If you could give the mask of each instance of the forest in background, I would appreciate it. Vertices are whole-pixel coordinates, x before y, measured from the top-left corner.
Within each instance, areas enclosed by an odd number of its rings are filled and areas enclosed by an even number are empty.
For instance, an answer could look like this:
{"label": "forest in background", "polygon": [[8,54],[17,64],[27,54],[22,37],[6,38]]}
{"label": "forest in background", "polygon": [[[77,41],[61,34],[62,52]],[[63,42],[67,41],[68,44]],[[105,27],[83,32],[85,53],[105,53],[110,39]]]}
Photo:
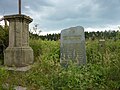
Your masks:
{"label": "forest in background", "polygon": [[[85,31],[85,39],[93,39],[91,40],[100,39],[111,39],[116,40],[120,39],[120,31],[118,30],[113,30],[105,31],[107,30],[103,31],[99,31],[95,32],[96,31],[89,32]],[[30,32],[30,38],[33,38],[45,40],[52,40],[50,41],[54,40],[55,41],[60,40],[60,33],[56,34],[56,33],[44,35],[33,34],[35,33]]]}

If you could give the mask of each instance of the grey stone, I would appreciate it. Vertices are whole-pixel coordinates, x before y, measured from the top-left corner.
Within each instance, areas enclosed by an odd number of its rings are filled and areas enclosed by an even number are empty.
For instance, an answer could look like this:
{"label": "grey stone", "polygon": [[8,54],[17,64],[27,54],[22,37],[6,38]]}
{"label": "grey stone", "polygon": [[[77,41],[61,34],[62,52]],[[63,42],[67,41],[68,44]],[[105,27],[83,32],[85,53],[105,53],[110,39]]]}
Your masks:
{"label": "grey stone", "polygon": [[11,90],[12,87],[13,89],[14,90],[27,90],[27,87],[18,86],[14,85],[11,86],[7,83],[6,83],[2,85],[3,89],[8,90],[10,89]]}
{"label": "grey stone", "polygon": [[105,46],[105,40],[104,39],[100,39],[99,42],[99,50],[100,52],[104,52],[106,47]]}
{"label": "grey stone", "polygon": [[17,14],[18,15],[14,15],[4,16],[5,20],[8,20],[9,22],[9,45],[5,51],[4,54],[4,65],[12,67],[12,66],[17,67],[24,67],[33,63],[34,56],[33,55],[33,51],[31,47],[29,45],[29,23],[33,22],[31,21],[33,20],[29,17],[25,15],[21,15]]}
{"label": "grey stone", "polygon": [[19,86],[17,86],[13,89],[18,90],[27,90],[27,88],[25,87]]}
{"label": "grey stone", "polygon": [[65,63],[65,65],[67,64],[69,60],[71,60],[77,64],[79,65],[84,64],[86,64],[86,54],[85,45],[85,41],[84,28],[80,26],[76,26],[78,27],[73,27],[66,29],[62,30],[61,33],[61,39],[60,54],[60,63],[64,65]]}
{"label": "grey stone", "polygon": [[30,70],[32,67],[32,65],[28,65],[30,66],[20,67],[4,67],[4,69],[11,71],[20,71],[24,72]]}

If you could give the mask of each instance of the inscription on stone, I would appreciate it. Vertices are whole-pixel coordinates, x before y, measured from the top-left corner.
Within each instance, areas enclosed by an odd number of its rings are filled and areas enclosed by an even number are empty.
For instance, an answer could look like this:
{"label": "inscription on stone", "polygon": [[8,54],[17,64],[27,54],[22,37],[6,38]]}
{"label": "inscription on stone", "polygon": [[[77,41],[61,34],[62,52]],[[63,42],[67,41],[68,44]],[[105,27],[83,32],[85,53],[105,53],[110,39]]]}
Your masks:
{"label": "inscription on stone", "polygon": [[69,60],[71,60],[76,63],[80,65],[80,64],[84,64],[86,63],[86,59],[85,44],[85,39],[84,32],[84,28],[80,26],[76,26],[78,27],[73,27],[66,29],[62,30],[61,33],[61,45],[60,49],[61,47],[60,54],[61,54],[60,57],[60,63],[63,64],[67,64]]}

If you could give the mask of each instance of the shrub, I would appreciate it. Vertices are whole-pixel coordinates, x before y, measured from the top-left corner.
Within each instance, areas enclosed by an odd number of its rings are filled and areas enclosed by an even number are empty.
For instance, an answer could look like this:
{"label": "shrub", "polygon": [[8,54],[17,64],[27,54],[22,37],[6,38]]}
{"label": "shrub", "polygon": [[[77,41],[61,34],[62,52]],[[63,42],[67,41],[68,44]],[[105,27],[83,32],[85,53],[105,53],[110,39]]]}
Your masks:
{"label": "shrub", "polygon": [[3,68],[0,67],[0,90],[3,90],[3,83],[4,85],[7,78],[8,80],[8,75],[9,75],[7,71]]}

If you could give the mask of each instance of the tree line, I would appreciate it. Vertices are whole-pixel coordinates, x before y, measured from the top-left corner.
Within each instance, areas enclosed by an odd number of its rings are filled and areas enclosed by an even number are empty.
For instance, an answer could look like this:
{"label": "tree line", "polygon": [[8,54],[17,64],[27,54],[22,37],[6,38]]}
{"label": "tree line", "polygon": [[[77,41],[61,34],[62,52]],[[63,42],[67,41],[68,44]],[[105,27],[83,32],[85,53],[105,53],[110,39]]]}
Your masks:
{"label": "tree line", "polygon": [[[117,30],[110,30],[108,31],[100,31],[94,32],[96,31],[89,32],[85,31],[85,39],[89,39],[93,40],[98,39],[112,39],[116,40],[120,39],[120,31],[119,30],[115,31]],[[45,40],[52,40],[50,41],[54,40],[55,41],[60,39],[60,33],[57,34],[53,33],[54,34],[41,35],[30,33],[30,38],[40,39]]]}

